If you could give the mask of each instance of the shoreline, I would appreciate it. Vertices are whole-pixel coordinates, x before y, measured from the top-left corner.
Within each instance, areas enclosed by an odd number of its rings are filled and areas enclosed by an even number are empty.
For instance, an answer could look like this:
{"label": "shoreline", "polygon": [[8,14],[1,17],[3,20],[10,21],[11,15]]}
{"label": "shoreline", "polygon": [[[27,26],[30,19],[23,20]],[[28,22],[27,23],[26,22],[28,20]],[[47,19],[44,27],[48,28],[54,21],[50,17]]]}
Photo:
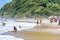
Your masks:
{"label": "shoreline", "polygon": [[[60,39],[59,37],[60,37],[60,34],[53,34],[53,33],[45,32],[45,31],[40,31],[40,32],[37,32],[37,31],[32,31],[31,30],[30,31],[28,30],[27,32],[26,30],[18,31],[17,33],[14,33],[14,32],[9,32],[7,33],[8,35],[12,35],[15,36],[16,38],[23,38],[24,40],[40,40],[41,39],[41,40],[52,40],[52,37],[54,39],[57,40],[57,39]],[[11,33],[11,34],[8,34],[8,33]],[[6,35],[6,34],[5,34]]]}
{"label": "shoreline", "polygon": [[[52,40],[53,37],[54,40],[58,40],[59,39],[60,40],[59,36],[60,38],[60,29],[51,29],[53,30],[49,29],[36,29],[32,28],[34,29],[27,29],[19,31],[15,32],[17,33],[13,32],[7,32],[2,34],[2,35],[6,35],[15,36],[17,38],[23,38],[25,40]],[[57,32],[59,33],[56,33]]]}

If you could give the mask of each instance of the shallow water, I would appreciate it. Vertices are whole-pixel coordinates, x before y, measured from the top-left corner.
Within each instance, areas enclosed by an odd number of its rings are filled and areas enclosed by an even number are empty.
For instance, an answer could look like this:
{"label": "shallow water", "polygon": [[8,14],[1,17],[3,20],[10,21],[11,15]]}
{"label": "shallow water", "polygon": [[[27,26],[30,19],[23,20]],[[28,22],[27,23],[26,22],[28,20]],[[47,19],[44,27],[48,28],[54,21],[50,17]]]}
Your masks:
{"label": "shallow water", "polygon": [[[4,23],[6,23],[5,27],[4,25],[3,27],[1,22],[0,21],[1,26],[0,24],[0,33],[10,31],[12,31],[14,26],[16,26],[17,30],[20,30],[32,28],[37,25],[34,23],[22,22],[16,22],[8,21]],[[21,28],[19,28],[19,26],[20,24]]]}
{"label": "shallow water", "polygon": [[[22,22],[15,22],[15,20],[11,20],[7,19],[8,20],[4,19],[4,20],[0,18],[0,36],[0,40],[23,40],[24,39],[14,37],[14,36],[2,35],[1,34],[2,34],[9,31],[13,31],[14,30],[13,28],[15,25],[18,31],[21,30],[32,28],[37,25],[34,23]],[[2,21],[6,23],[6,25],[4,26],[2,26]],[[22,28],[19,28],[19,24],[21,27]],[[12,39],[12,38],[13,38],[14,39]]]}

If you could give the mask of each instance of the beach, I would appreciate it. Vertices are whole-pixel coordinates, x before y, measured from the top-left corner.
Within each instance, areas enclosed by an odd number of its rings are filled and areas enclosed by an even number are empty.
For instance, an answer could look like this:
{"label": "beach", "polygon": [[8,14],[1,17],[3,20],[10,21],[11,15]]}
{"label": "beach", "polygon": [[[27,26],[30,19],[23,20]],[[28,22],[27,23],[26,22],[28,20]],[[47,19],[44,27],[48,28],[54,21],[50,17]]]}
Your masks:
{"label": "beach", "polygon": [[[2,32],[5,32],[0,35],[4,35],[8,36],[6,35],[13,36],[16,38],[21,38],[25,40],[60,40],[59,36],[60,38],[60,27],[59,29],[60,26],[56,23],[51,23],[53,24],[49,23],[49,20],[43,20],[42,24],[37,25],[36,23],[32,22],[28,22],[24,21],[26,22],[21,22],[9,21],[10,22],[6,21],[6,25],[1,29],[5,31]],[[16,33],[14,32],[8,32],[13,30],[13,26],[16,26],[18,31]],[[21,25],[22,28],[19,28],[18,25]],[[35,20],[35,22],[36,22],[36,21]],[[46,23],[46,21],[47,21],[47,22]],[[10,28],[9,29],[9,27],[10,27]]]}

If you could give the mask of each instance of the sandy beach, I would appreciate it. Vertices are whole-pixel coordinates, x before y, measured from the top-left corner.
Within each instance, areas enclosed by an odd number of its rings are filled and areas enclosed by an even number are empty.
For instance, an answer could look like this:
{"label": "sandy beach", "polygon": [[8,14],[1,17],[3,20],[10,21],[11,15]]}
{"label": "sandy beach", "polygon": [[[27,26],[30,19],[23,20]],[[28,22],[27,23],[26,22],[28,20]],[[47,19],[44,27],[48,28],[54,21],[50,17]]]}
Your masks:
{"label": "sandy beach", "polygon": [[[23,38],[24,40],[60,40],[60,28],[51,28],[51,27],[49,27],[50,25],[49,26],[47,25],[46,26],[48,26],[49,28],[45,27],[42,28],[41,27],[35,27],[30,29],[26,29],[21,31],[19,31],[17,33],[14,33],[14,32],[7,32],[7,34],[4,35],[7,35],[8,34],[8,35],[12,35],[18,38]],[[51,24],[51,26],[53,26],[53,24]],[[45,25],[44,26],[45,26]],[[45,29],[44,29],[45,28]]]}
{"label": "sandy beach", "polygon": [[36,31],[28,31],[22,30],[24,31],[18,31],[17,33],[13,33],[11,34],[18,38],[23,38],[25,40],[60,40],[60,34],[54,34],[49,32],[41,31],[40,32]]}
{"label": "sandy beach", "polygon": [[[30,22],[26,22],[24,23],[24,22],[21,23],[21,22],[20,23],[18,22],[18,25],[17,22],[11,23],[14,24],[15,26],[18,26],[19,24],[21,24],[22,28],[27,28],[27,29],[24,29],[19,31],[19,30],[16,33],[15,32],[7,32],[0,35],[10,35],[10,36],[15,36],[16,38],[23,38],[24,40],[60,40],[60,28],[59,28],[60,27],[57,23],[52,23],[53,24],[49,23],[49,20],[43,20],[42,24],[39,24],[38,27],[36,23],[33,24],[33,23],[32,24]],[[35,27],[32,27],[32,25]],[[36,22],[36,21],[35,22]],[[7,23],[8,24],[8,23]],[[16,24],[17,24],[17,25]],[[7,25],[8,26],[8,25]]]}

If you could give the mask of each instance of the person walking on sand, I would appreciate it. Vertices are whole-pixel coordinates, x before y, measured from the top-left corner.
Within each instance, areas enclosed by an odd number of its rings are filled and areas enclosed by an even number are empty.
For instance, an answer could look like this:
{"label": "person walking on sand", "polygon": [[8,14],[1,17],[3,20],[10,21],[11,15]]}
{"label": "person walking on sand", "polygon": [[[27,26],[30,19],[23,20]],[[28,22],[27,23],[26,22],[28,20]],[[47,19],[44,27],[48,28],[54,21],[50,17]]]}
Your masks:
{"label": "person walking on sand", "polygon": [[42,19],[40,19],[40,25],[42,23]]}
{"label": "person walking on sand", "polygon": [[39,24],[39,19],[37,19],[37,24]]}

